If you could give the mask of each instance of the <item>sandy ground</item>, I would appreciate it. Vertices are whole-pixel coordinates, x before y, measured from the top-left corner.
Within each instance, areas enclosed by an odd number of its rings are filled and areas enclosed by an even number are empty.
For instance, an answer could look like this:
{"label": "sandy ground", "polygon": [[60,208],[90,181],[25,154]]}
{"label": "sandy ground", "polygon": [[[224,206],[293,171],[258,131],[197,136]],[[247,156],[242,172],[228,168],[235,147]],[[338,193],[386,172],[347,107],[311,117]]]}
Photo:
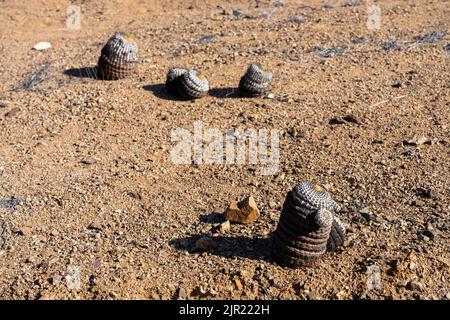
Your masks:
{"label": "sandy ground", "polygon": [[[367,28],[367,1],[332,1],[326,6],[323,1],[123,1],[74,1],[81,6],[81,30],[66,29],[67,1],[0,1],[0,299],[430,299],[449,299],[450,124],[449,3],[441,0],[393,1],[374,1],[381,9],[381,30]],[[286,193],[301,180],[313,180],[325,185],[344,208],[340,215],[349,228],[346,243],[338,252],[327,254],[315,268],[293,270],[277,266],[270,258],[270,234],[274,231]],[[273,175],[259,175],[259,165],[216,164],[176,165],[171,161],[171,131],[180,128],[192,131],[197,120],[224,133],[230,128],[278,129],[280,141],[279,171]],[[95,66],[103,43],[117,30],[134,34],[141,50],[137,74],[120,81],[101,81],[87,77],[86,71]],[[213,89],[210,96],[194,101],[179,101],[164,92],[165,75],[170,66],[195,67],[207,77]],[[243,99],[232,94],[249,62],[259,62],[274,73],[271,98]],[[261,212],[261,219],[249,225],[232,224],[226,233],[214,232],[229,201],[252,193]],[[214,237],[219,247],[210,253],[195,251],[195,241],[202,236]],[[53,47],[43,51],[31,50],[38,41],[49,41]],[[34,85],[26,89],[26,82],[34,75]],[[243,15],[233,14],[232,9],[242,9]]]}

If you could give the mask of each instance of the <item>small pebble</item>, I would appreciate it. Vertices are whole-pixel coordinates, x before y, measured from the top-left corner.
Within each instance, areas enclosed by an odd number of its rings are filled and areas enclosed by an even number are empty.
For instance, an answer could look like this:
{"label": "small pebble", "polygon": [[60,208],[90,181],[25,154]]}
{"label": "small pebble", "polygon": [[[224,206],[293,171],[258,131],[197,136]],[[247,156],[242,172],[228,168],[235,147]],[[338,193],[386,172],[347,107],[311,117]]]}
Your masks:
{"label": "small pebble", "polygon": [[411,281],[407,283],[406,288],[407,289],[413,291],[422,291],[423,289],[423,285],[419,282],[415,281]]}
{"label": "small pebble", "polygon": [[52,47],[50,43],[49,42],[45,42],[44,41],[36,43],[33,47],[33,49],[39,51],[46,50]]}
{"label": "small pebble", "polygon": [[177,297],[179,300],[183,300],[187,298],[187,293],[185,289],[183,288],[178,288],[177,293]]}
{"label": "small pebble", "polygon": [[5,114],[5,117],[8,118],[15,116],[16,114],[20,112],[20,108],[18,107],[16,107],[12,109]]}

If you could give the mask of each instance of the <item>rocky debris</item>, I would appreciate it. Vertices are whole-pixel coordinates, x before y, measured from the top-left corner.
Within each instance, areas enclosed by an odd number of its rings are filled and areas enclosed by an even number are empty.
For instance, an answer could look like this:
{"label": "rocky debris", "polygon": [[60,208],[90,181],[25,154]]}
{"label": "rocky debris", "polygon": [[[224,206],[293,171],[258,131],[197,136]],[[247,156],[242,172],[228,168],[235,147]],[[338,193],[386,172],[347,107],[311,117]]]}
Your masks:
{"label": "rocky debris", "polygon": [[414,135],[414,136],[412,139],[403,141],[403,145],[410,146],[418,146],[424,144],[431,144],[431,140],[429,138],[422,136],[418,135]]}
{"label": "rocky debris", "polygon": [[90,165],[94,164],[98,162],[98,159],[96,157],[90,156],[86,158],[82,160],[81,159],[81,163],[86,165]]}
{"label": "rocky debris", "polygon": [[445,51],[449,54],[450,54],[450,43],[447,44],[443,47]]}
{"label": "rocky debris", "polygon": [[28,236],[32,234],[33,230],[33,226],[31,224],[27,224],[23,226],[18,230],[18,233],[22,234],[20,235]]}
{"label": "rocky debris", "polygon": [[330,119],[329,122],[330,125],[338,125],[346,123],[342,120],[338,118],[334,117],[335,118]]}
{"label": "rocky debris", "polygon": [[13,108],[9,111],[6,113],[5,112],[5,117],[8,118],[10,118],[14,116],[19,113],[21,109],[18,107],[14,107],[16,108]]}
{"label": "rocky debris", "polygon": [[412,205],[418,207],[422,207],[426,205],[426,202],[422,200],[418,199],[412,201]]}
{"label": "rocky debris", "polygon": [[46,50],[52,47],[52,45],[48,42],[42,41],[37,43],[33,46],[34,51],[35,50],[40,51]]}
{"label": "rocky debris", "polygon": [[194,41],[193,44],[200,44],[200,45],[209,43],[216,39],[216,35],[206,35],[204,36],[203,36]]}
{"label": "rocky debris", "polygon": [[342,55],[346,52],[346,49],[339,47],[335,47],[329,48],[322,44],[319,44],[313,48],[313,51],[317,53],[320,56],[324,58],[329,58]]}
{"label": "rocky debris", "polygon": [[96,222],[91,222],[88,226],[87,228],[90,230],[93,230],[98,231],[102,230],[102,227],[100,223]]}
{"label": "rocky debris", "polygon": [[406,286],[406,289],[413,291],[423,291],[423,284],[417,281],[409,281]]}
{"label": "rocky debris", "polygon": [[403,49],[403,46],[399,44],[395,41],[390,41],[385,43],[384,43],[382,48],[386,51],[394,51]]}
{"label": "rocky debris", "polygon": [[58,285],[61,281],[62,280],[62,276],[58,274],[53,274],[55,275],[52,275],[49,279],[50,284],[54,285]]}
{"label": "rocky debris", "polygon": [[9,107],[12,103],[12,102],[5,100],[0,100],[0,108],[5,108]]}
{"label": "rocky debris", "polygon": [[241,9],[233,9],[232,12],[233,16],[237,17],[238,18],[244,18],[248,16],[243,12],[243,10]]}
{"label": "rocky debris", "polygon": [[339,4],[329,1],[328,1],[324,3],[322,7],[326,9],[333,9],[339,7]]}
{"label": "rocky debris", "polygon": [[188,296],[187,292],[184,288],[180,287],[181,288],[178,288],[176,292],[176,296],[178,300],[184,300],[188,298]]}
{"label": "rocky debris", "polygon": [[225,233],[229,231],[231,227],[230,221],[228,220],[220,224],[219,230],[221,233]]}
{"label": "rocky debris", "polygon": [[202,297],[206,297],[208,295],[208,291],[201,285],[198,286],[194,288],[196,289],[192,290],[192,291],[190,295],[196,297],[194,296]]}
{"label": "rocky debris", "polygon": [[420,187],[416,189],[416,194],[420,197],[426,199],[432,199],[437,197],[437,193],[434,189],[430,188],[424,188]]}
{"label": "rocky debris", "polygon": [[414,36],[414,40],[420,43],[434,43],[440,41],[446,34],[445,32],[439,31],[435,31],[430,33],[416,36],[415,38]]}
{"label": "rocky debris", "polygon": [[253,196],[248,196],[238,202],[234,201],[228,206],[229,207],[225,210],[224,215],[225,219],[231,221],[244,224],[248,224],[254,222],[260,217],[260,213]]}
{"label": "rocky debris", "polygon": [[277,0],[279,1],[275,1],[273,4],[274,7],[278,8],[282,8],[286,6],[286,5],[284,1]]}
{"label": "rocky debris", "polygon": [[19,89],[28,90],[33,89],[44,82],[45,81],[49,78],[51,74],[51,70],[49,64],[44,64],[44,66],[39,69],[39,70],[27,77],[22,81],[13,87],[12,90],[21,90]]}
{"label": "rocky debris", "polygon": [[415,154],[414,153],[412,150],[408,149],[406,150],[402,153],[404,156],[411,157]]}
{"label": "rocky debris", "polygon": [[333,118],[329,120],[329,124],[332,125],[338,125],[346,123],[346,122],[356,124],[360,124],[359,120],[355,117],[352,115],[346,115],[341,118],[339,117],[333,117]]}
{"label": "rocky debris", "polygon": [[5,209],[10,211],[14,211],[22,204],[23,200],[22,198],[16,197],[12,197],[0,198],[0,209]]}
{"label": "rocky debris", "polygon": [[360,124],[360,121],[353,115],[347,115],[343,117],[343,120],[347,122],[356,124]]}
{"label": "rocky debris", "polygon": [[241,279],[234,279],[234,284],[237,290],[241,291],[243,290],[243,286],[241,281],[239,280]]}
{"label": "rocky debris", "polygon": [[365,207],[358,210],[358,213],[368,222],[372,220],[373,215],[367,207]]}
{"label": "rocky debris", "polygon": [[376,265],[371,265],[367,267],[366,274],[368,275],[367,282],[367,289],[370,290],[380,290],[381,288],[381,272],[380,268]]}
{"label": "rocky debris", "polygon": [[419,239],[425,241],[433,240],[434,239],[436,235],[434,231],[432,230],[424,230],[418,233],[418,235]]}
{"label": "rocky debris", "polygon": [[352,37],[351,42],[355,44],[368,44],[371,40],[369,38],[361,36],[354,36],[356,37]]}
{"label": "rocky debris", "polygon": [[347,0],[346,4],[344,5],[348,7],[354,7],[359,6],[366,0]]}
{"label": "rocky debris", "polygon": [[196,249],[202,251],[212,251],[216,250],[218,246],[217,242],[213,239],[209,237],[202,237],[196,241],[195,246]]}
{"label": "rocky debris", "polygon": [[292,24],[294,25],[304,23],[307,21],[307,17],[299,15],[297,15],[288,19],[287,22],[288,24]]}

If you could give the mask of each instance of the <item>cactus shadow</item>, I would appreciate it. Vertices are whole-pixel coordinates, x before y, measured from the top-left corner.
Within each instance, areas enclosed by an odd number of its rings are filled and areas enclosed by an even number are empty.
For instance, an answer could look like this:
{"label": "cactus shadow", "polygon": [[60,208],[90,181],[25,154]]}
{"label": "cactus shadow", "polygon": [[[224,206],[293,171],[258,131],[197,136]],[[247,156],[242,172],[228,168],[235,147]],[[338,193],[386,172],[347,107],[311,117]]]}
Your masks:
{"label": "cactus shadow", "polygon": [[152,85],[145,85],[141,88],[143,89],[150,92],[155,96],[161,99],[175,101],[185,101],[187,100],[175,95],[167,92],[167,90],[165,84],[154,84]]}
{"label": "cactus shadow", "polygon": [[214,97],[223,99],[226,98],[231,98],[229,99],[236,98],[242,98],[242,96],[240,96],[237,88],[233,87],[224,87],[222,88],[214,88],[210,89],[208,95]]}
{"label": "cactus shadow", "polygon": [[201,215],[200,217],[200,221],[203,223],[211,224],[222,223],[226,221],[222,213],[216,212],[212,212],[210,213]]}
{"label": "cactus shadow", "polygon": [[[271,254],[272,242],[271,235],[267,238],[252,238],[241,236],[236,237],[220,236],[212,237],[217,244],[217,249],[208,252],[209,254],[226,258],[245,258],[253,260],[272,262]],[[192,254],[201,252],[195,246],[196,241],[202,237],[202,234],[172,239],[169,244],[178,250],[188,252]]]}
{"label": "cactus shadow", "polygon": [[99,79],[97,67],[83,67],[81,68],[72,68],[68,69],[63,72],[64,74],[72,77],[81,78]]}

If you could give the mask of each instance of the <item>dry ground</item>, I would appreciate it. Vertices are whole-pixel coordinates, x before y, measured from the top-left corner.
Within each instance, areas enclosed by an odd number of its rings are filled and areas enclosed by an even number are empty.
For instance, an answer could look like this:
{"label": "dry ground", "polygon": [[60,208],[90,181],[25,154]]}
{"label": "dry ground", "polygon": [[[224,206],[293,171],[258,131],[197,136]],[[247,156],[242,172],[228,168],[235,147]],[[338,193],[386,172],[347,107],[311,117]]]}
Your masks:
{"label": "dry ground", "polygon": [[[450,164],[449,151],[450,98],[449,36],[443,33],[428,42],[415,37],[440,31],[449,32],[449,2],[444,0],[376,1],[382,11],[382,30],[367,29],[367,2],[350,6],[346,1],[330,1],[338,5],[324,5],[323,1],[238,1],[75,1],[82,9],[80,30],[65,29],[67,1],[0,1],[0,299],[102,299],[106,298],[147,299],[195,298],[218,299],[449,299]],[[348,239],[341,251],[326,255],[316,268],[294,270],[278,267],[270,258],[270,233],[275,229],[285,194],[299,181],[308,179],[323,183],[345,209],[340,215],[349,228]],[[174,165],[170,159],[171,131],[177,128],[192,130],[196,119],[225,133],[228,128],[278,129],[280,134],[280,171],[274,175],[260,175],[256,165]],[[141,58],[137,74],[129,79],[110,82],[86,78],[85,68],[95,66],[102,44],[117,30],[134,34],[139,44]],[[165,73],[170,66],[196,67],[206,75],[214,89],[209,97],[194,101],[177,101],[164,92]],[[242,99],[231,95],[248,63],[256,61],[274,72],[273,99]],[[245,194],[253,194],[262,213],[260,220],[250,225],[232,225],[230,232],[215,235],[212,230],[228,202]],[[204,234],[216,237],[219,247],[214,253],[204,253],[193,251],[195,240]],[[80,288],[69,288],[65,278],[72,267],[80,269]],[[26,90],[19,86],[41,69],[42,82]],[[377,266],[381,273],[381,287],[370,290],[367,284]],[[53,47],[44,51],[31,50],[37,41],[49,41]],[[231,10],[241,8],[245,17],[234,16]]]}

